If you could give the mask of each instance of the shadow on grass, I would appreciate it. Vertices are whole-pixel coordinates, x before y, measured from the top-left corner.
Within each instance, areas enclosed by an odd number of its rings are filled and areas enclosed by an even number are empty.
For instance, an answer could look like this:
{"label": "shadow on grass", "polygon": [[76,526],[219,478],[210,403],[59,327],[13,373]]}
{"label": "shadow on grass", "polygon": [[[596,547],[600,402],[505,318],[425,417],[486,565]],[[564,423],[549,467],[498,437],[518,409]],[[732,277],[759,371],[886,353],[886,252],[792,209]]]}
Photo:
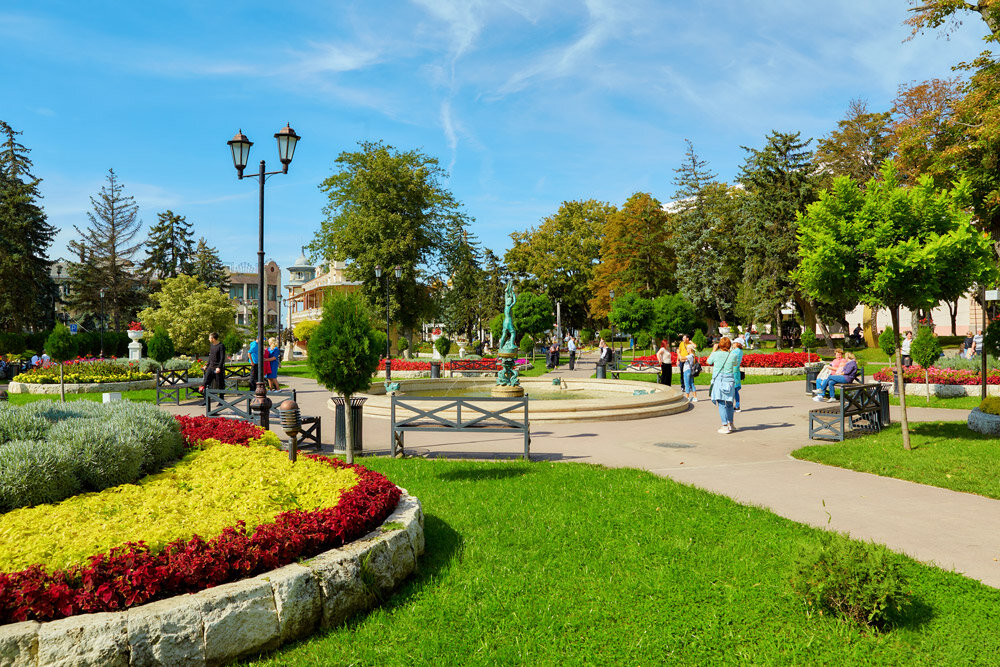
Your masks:
{"label": "shadow on grass", "polygon": [[970,430],[964,422],[949,423],[931,422],[927,423],[921,422],[910,424],[910,432],[917,435],[938,438],[957,439],[990,440],[996,437],[980,433]]}
{"label": "shadow on grass", "polygon": [[901,616],[893,619],[885,630],[904,629],[916,631],[931,621],[934,617],[934,609],[917,597],[909,600]]}
{"label": "shadow on grass", "polygon": [[532,471],[529,467],[517,466],[519,467],[505,466],[493,468],[483,468],[479,467],[473,468],[449,471],[438,474],[439,479],[450,481],[461,481],[472,480],[479,481],[508,479],[525,475]]}

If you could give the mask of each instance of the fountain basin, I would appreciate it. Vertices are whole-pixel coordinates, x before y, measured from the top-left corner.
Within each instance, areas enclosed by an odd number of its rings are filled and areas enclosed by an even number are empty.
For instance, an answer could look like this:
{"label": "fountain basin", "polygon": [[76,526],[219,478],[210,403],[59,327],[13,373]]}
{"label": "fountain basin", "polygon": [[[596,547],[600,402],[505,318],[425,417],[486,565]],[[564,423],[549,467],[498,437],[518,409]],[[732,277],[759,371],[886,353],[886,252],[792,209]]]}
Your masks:
{"label": "fountain basin", "polygon": [[[645,382],[589,379],[567,380],[563,390],[553,386],[551,377],[521,378],[520,383],[529,399],[529,418],[532,423],[557,423],[634,420],[662,416],[684,411],[688,408],[688,402],[676,388]],[[467,378],[417,379],[402,379],[397,393],[400,398],[411,396],[439,396],[444,400],[461,397],[470,400],[480,397],[488,397],[495,382],[488,378]],[[382,385],[373,385],[366,394],[365,416],[391,419],[390,398]],[[397,409],[396,419],[408,417],[411,412]],[[448,418],[456,418],[455,411],[444,410],[441,414]],[[636,390],[652,393],[633,395]]]}

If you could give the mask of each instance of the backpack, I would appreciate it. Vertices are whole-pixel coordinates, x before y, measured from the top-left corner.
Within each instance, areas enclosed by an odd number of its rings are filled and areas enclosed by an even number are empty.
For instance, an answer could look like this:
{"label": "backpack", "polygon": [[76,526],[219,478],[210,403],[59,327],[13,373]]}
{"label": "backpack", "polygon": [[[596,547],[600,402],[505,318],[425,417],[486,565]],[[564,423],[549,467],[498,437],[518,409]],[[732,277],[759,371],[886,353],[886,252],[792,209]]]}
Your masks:
{"label": "backpack", "polygon": [[697,357],[694,357],[694,361],[691,365],[691,374],[692,378],[696,377],[702,372],[702,368],[699,362]]}

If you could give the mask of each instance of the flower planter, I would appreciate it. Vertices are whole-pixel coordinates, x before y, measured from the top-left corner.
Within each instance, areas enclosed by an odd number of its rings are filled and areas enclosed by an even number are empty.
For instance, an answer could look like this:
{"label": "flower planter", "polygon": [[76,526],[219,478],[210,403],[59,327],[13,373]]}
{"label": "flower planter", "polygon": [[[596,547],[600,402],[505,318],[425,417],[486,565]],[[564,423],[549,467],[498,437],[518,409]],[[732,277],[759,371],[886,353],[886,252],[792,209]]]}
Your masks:
{"label": "flower planter", "polygon": [[144,334],[144,330],[130,330],[126,332],[128,336],[132,341],[137,342],[143,338]]}
{"label": "flower planter", "polygon": [[987,413],[980,411],[979,408],[974,408],[967,419],[967,426],[972,431],[988,435],[996,436],[1000,435],[1000,416]]}

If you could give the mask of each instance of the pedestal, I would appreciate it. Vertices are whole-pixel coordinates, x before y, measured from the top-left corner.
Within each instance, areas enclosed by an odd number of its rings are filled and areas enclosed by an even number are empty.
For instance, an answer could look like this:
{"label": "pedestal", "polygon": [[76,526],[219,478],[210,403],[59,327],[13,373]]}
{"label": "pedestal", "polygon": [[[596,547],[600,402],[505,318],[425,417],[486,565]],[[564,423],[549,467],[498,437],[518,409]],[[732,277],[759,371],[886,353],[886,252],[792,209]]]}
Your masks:
{"label": "pedestal", "polygon": [[497,356],[501,361],[502,368],[498,374],[497,382],[491,391],[492,396],[509,398],[520,397],[524,395],[524,390],[519,384],[518,372],[515,368],[516,360],[518,356],[518,352],[513,350],[500,351]]}
{"label": "pedestal", "polygon": [[141,343],[137,341],[134,341],[128,344],[129,358],[130,361],[142,359],[142,347]]}

